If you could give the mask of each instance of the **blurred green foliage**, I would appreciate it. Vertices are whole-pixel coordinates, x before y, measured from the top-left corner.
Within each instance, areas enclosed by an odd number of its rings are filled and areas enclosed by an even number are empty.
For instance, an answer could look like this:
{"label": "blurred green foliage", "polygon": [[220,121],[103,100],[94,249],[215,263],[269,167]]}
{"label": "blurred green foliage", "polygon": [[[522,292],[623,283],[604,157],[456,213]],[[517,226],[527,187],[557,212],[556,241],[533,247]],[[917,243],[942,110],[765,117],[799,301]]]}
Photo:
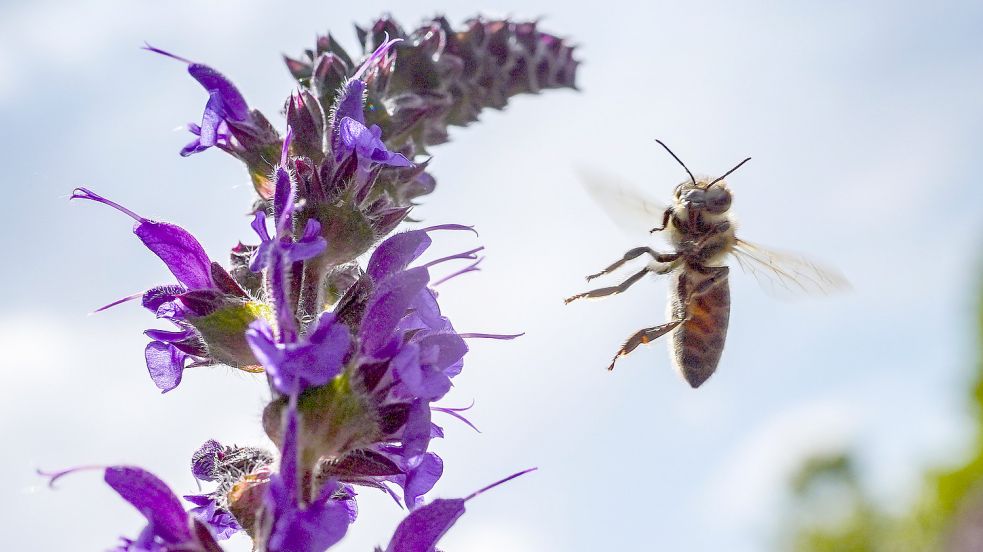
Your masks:
{"label": "blurred green foliage", "polygon": [[804,552],[919,552],[941,551],[954,552],[983,551],[983,286],[981,286],[977,325],[977,355],[971,401],[976,430],[969,459],[959,466],[926,470],[918,497],[906,510],[889,512],[865,492],[855,462],[848,452],[808,458],[789,482],[793,503],[788,515],[791,519],[780,538],[780,549]]}

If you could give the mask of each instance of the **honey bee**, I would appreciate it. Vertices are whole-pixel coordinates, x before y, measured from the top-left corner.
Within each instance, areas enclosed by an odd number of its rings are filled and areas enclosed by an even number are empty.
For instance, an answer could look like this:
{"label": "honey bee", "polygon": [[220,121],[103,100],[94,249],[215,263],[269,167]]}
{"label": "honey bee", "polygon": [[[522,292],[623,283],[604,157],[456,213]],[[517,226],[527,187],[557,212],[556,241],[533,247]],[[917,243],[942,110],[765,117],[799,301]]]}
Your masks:
{"label": "honey bee", "polygon": [[745,159],[718,178],[696,178],[681,160],[661,141],[656,140],[683,168],[690,178],[675,186],[673,205],[664,208],[645,198],[624,188],[617,189],[589,184],[589,190],[602,205],[611,208],[615,204],[651,217],[661,217],[661,225],[648,231],[664,233],[673,247],[672,252],[659,252],[647,246],[633,248],[603,270],[587,277],[589,281],[612,272],[634,259],[647,255],[652,262],[618,285],[596,289],[566,298],[565,303],[585,298],[598,298],[622,293],[649,273],[671,276],[666,323],[640,330],[629,337],[614,356],[607,370],[613,370],[618,359],[642,345],[671,333],[669,351],[675,368],[693,388],[700,387],[716,370],[724,348],[730,315],[729,267],[724,262],[730,254],[744,269],[766,283],[782,290],[826,293],[846,286],[845,280],[838,274],[799,257],[772,252],[736,237],[731,207],[733,195],[724,179],[751,159]]}

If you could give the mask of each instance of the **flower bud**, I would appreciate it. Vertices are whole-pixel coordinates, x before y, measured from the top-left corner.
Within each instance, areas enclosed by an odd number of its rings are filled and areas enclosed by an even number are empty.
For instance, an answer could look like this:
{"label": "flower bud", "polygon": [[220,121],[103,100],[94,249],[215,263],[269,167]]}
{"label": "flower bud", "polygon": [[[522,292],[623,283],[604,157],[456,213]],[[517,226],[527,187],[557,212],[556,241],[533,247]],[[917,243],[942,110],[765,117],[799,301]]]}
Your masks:
{"label": "flower bud", "polygon": [[198,331],[210,357],[220,363],[251,372],[262,372],[263,368],[258,363],[245,338],[245,332],[251,323],[261,318],[272,319],[272,312],[267,305],[255,301],[225,300],[216,308],[204,316],[188,316],[188,322]]}
{"label": "flower bud", "polygon": [[375,233],[370,218],[356,205],[349,201],[329,204],[320,204],[302,210],[300,217],[301,226],[306,225],[306,220],[312,218],[321,224],[321,235],[327,242],[327,248],[319,258],[319,262],[334,266],[349,263],[364,253],[374,244],[378,237]]}
{"label": "flower bud", "polygon": [[318,57],[314,64],[310,86],[323,105],[333,105],[336,94],[353,68],[344,61],[342,57],[332,52],[327,52]]}
{"label": "flower bud", "polygon": [[[300,420],[299,440],[301,448],[300,456],[303,465],[312,467],[321,459],[337,459],[356,449],[365,448],[379,440],[381,435],[379,414],[374,410],[372,398],[352,385],[351,377],[346,371],[325,385],[308,389],[299,396],[298,409]],[[287,407],[287,397],[280,397],[266,406],[263,415],[263,422],[267,435],[278,444],[283,442],[282,427],[283,412]]]}
{"label": "flower bud", "polygon": [[324,155],[325,117],[320,104],[310,92],[302,91],[297,93],[293,93],[287,101],[286,112],[288,125],[293,129],[293,137],[292,146],[296,155],[308,157],[315,162],[320,162]]}

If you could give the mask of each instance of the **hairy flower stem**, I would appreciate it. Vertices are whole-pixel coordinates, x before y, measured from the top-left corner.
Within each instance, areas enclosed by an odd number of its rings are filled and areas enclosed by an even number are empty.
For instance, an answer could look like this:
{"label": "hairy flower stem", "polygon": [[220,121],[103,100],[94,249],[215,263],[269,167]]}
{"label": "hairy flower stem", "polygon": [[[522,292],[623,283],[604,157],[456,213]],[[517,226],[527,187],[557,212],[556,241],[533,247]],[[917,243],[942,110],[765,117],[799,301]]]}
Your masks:
{"label": "hairy flower stem", "polygon": [[298,301],[297,316],[301,323],[306,325],[317,318],[324,306],[324,281],[331,264],[321,257],[307,260],[304,264]]}

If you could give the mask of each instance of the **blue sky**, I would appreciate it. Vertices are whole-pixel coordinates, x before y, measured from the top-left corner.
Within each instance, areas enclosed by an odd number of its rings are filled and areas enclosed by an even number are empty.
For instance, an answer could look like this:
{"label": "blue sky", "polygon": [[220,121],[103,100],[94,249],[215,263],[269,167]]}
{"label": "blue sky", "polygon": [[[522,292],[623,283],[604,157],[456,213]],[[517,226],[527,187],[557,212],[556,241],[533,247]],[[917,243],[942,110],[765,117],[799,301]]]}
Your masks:
{"label": "blue sky", "polygon": [[[9,3],[0,6],[0,98],[7,212],[0,331],[7,383],[0,389],[0,429],[8,447],[0,462],[9,490],[0,510],[16,550],[100,549],[140,528],[139,517],[93,475],[79,475],[49,492],[32,470],[95,463],[135,463],[153,470],[180,492],[193,491],[188,455],[208,437],[241,444],[264,444],[258,417],[268,393],[261,379],[220,368],[189,374],[180,389],[161,397],[146,376],[141,357],[150,316],[132,304],[90,317],[85,313],[113,299],[169,280],[166,271],[132,236],[128,219],[106,209],[66,201],[73,186],[86,185],[146,216],[177,223],[194,232],[214,258],[251,234],[245,214],[252,192],[240,163],[214,150],[185,160],[176,154],[188,137],[176,128],[199,117],[206,97],[178,63],[138,50],[143,41],[212,65],[233,79],[251,103],[282,125],[277,112],[292,85],[279,53],[297,54],[327,29],[354,48],[353,23],[365,23],[389,8],[407,28],[437,12],[458,23],[476,12],[532,18],[581,45],[580,93],[564,91],[516,99],[504,113],[485,113],[480,124],[452,131],[453,142],[433,149],[438,189],[415,214],[429,221],[475,224],[488,253],[481,271],[442,286],[443,308],[461,331],[527,332],[516,342],[478,342],[446,405],[468,405],[481,435],[447,420],[447,438],[436,445],[447,466],[434,496],[461,496],[518,469],[537,465],[540,470],[480,498],[442,544],[448,551],[590,551],[602,549],[759,550],[766,548],[782,510],[784,480],[799,459],[810,452],[846,447],[859,450],[874,492],[892,503],[909,495],[923,466],[958,459],[969,430],[963,399],[974,355],[972,338],[983,209],[981,186],[983,139],[983,7],[978,3],[841,3],[607,2],[600,16],[594,3],[542,2],[357,4],[189,1],[161,3],[109,1]],[[753,241],[809,255],[844,272],[853,291],[825,298],[777,302],[737,269],[732,279],[733,311],[727,347],[717,375],[695,392],[673,373],[662,342],[640,349],[609,374],[603,366],[627,334],[664,318],[666,284],[653,279],[612,300],[563,306],[561,298],[584,289],[583,278],[649,237],[625,234],[609,221],[578,184],[579,166],[612,173],[665,200],[684,175],[654,142],[660,137],[698,173],[720,174],[748,155],[755,159],[730,178],[741,235]],[[364,492],[360,519],[338,550],[367,550],[386,539],[402,515],[388,499]],[[457,251],[467,237],[439,236],[441,251]]]}

